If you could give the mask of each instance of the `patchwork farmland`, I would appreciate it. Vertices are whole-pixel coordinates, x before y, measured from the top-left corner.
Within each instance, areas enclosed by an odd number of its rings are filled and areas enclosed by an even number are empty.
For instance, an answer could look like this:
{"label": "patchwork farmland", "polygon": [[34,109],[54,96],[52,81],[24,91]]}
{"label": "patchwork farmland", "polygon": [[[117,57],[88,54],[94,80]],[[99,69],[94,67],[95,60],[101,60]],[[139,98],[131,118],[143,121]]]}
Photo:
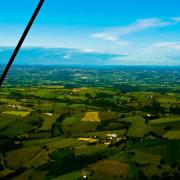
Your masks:
{"label": "patchwork farmland", "polygon": [[[172,73],[164,70],[164,76],[168,87],[157,86],[156,82],[162,83],[160,79],[154,75],[150,78],[146,72],[152,71],[146,69],[141,80],[141,84],[137,78],[139,74],[133,70],[104,70],[92,69],[85,71],[81,71],[88,77],[90,77],[89,81],[74,78],[74,84],[68,84],[75,73],[81,74],[80,69],[68,69],[64,72],[61,68],[60,75],[66,74],[67,78],[59,80],[53,76],[48,85],[44,85],[39,82],[31,82],[35,85],[28,86],[28,82],[21,86],[21,82],[27,82],[17,74],[15,78],[20,85],[13,84],[12,80],[8,79],[6,85],[1,89],[0,96],[0,179],[12,179],[16,180],[23,179],[65,179],[69,180],[86,178],[91,179],[150,179],[179,178],[180,160],[180,116],[180,98],[179,91],[180,85],[169,77]],[[125,76],[124,80],[128,86],[117,85],[117,79],[121,79]],[[31,76],[41,75],[41,72],[36,66]],[[49,77],[47,73],[55,67],[47,67],[44,79]],[[89,82],[94,82],[96,79],[99,84],[94,84]],[[26,75],[26,80],[30,79],[29,75]],[[108,76],[112,76],[111,81],[108,80]],[[98,76],[93,76],[95,71]],[[72,76],[68,77],[67,72]],[[130,84],[134,84],[133,88]]]}

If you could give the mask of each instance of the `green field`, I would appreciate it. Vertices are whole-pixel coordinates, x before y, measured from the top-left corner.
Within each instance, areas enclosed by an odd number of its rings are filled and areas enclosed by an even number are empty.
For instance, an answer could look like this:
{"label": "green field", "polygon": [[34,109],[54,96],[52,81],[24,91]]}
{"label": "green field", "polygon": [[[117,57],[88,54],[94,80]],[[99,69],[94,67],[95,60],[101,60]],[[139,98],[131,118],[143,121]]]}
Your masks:
{"label": "green field", "polygon": [[145,123],[145,119],[142,118],[142,117],[136,116],[138,117],[132,117],[125,120],[129,122],[131,123],[132,123],[132,124],[129,129],[127,135],[131,137],[142,137],[147,134],[148,134],[149,130],[149,126],[146,124]]}
{"label": "green field", "polygon": [[53,123],[54,125],[57,119],[60,115],[56,114],[51,114],[53,115],[49,114],[51,115],[45,114],[42,115],[43,121],[42,125],[39,129],[39,131],[50,131],[53,125]]}
{"label": "green field", "polygon": [[168,117],[166,118],[162,118],[155,120],[154,120],[150,122],[151,125],[162,124],[166,124],[171,123],[180,122],[180,117]]}
{"label": "green field", "polygon": [[16,120],[16,117],[14,116],[0,115],[0,129],[2,129],[6,127],[10,124]]}

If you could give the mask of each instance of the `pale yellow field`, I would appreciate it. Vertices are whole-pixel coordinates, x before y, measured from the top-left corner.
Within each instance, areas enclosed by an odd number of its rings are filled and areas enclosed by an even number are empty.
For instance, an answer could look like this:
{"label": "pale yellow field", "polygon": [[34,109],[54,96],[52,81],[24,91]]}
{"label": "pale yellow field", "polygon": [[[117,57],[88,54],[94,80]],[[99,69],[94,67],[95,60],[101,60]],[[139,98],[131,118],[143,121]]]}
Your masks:
{"label": "pale yellow field", "polygon": [[81,91],[80,89],[75,88],[73,89],[72,90],[73,93],[77,93]]}
{"label": "pale yellow field", "polygon": [[101,120],[99,117],[99,113],[97,112],[86,112],[85,116],[80,120],[85,121],[96,122],[100,122]]}
{"label": "pale yellow field", "polygon": [[2,112],[2,114],[6,114],[13,115],[20,116],[24,117],[30,114],[30,112],[28,111],[6,111]]}
{"label": "pale yellow field", "polygon": [[92,143],[97,142],[97,139],[91,138],[78,138],[78,140],[87,142]]}

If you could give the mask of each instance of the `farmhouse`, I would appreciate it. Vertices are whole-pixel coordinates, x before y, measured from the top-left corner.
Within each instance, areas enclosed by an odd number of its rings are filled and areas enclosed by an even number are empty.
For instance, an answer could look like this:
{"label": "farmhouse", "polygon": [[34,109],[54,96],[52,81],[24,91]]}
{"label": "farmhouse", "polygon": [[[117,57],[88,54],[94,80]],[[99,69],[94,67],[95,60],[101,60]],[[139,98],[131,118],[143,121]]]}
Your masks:
{"label": "farmhouse", "polygon": [[12,104],[8,105],[8,107],[17,108],[18,109],[22,109],[23,107],[19,105],[10,105]]}
{"label": "farmhouse", "polygon": [[48,113],[44,113],[45,115],[52,116],[54,114]]}
{"label": "farmhouse", "polygon": [[92,173],[92,172],[87,170],[83,170],[81,173],[82,180],[83,179],[88,179],[88,178]]}
{"label": "farmhouse", "polygon": [[106,137],[109,139],[113,139],[117,138],[117,134],[106,134]]}
{"label": "farmhouse", "polygon": [[120,137],[116,134],[106,134],[106,138],[104,142],[105,145],[109,146],[110,145],[114,145],[121,142],[122,144],[126,139],[126,137]]}

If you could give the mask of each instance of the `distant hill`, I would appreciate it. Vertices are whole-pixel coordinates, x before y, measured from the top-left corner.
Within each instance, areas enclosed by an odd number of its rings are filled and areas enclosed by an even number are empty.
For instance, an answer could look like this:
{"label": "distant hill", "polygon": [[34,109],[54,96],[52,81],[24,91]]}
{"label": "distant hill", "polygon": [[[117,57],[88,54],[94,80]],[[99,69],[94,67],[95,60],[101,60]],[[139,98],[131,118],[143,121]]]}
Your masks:
{"label": "distant hill", "polygon": [[[84,50],[65,48],[24,48],[22,49],[21,49],[14,63],[16,64],[25,65],[43,65],[41,64],[48,65],[55,65],[53,64],[62,65],[78,65],[76,64],[83,65],[98,65],[107,64],[109,60],[113,59],[114,58],[123,56],[124,55],[108,53],[102,53],[88,50]],[[1,47],[0,50],[0,63],[3,64],[7,63],[12,53],[14,48],[9,48]]]}

